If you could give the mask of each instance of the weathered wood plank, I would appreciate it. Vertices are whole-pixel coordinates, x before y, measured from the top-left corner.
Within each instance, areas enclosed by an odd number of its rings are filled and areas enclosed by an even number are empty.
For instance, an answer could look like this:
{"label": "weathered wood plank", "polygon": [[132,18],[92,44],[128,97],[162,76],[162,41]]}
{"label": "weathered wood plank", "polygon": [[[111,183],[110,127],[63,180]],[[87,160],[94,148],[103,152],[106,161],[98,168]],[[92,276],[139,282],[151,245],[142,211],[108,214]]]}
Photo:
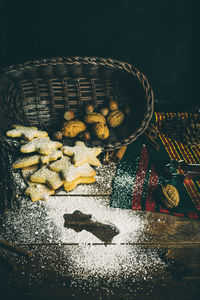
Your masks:
{"label": "weathered wood plank", "polygon": [[198,220],[184,219],[177,217],[157,213],[117,209],[111,208],[109,204],[111,197],[85,196],[70,195],[66,196],[61,196],[51,197],[47,202],[36,202],[36,203],[24,201],[23,207],[18,213],[6,215],[0,231],[1,236],[11,241],[18,243],[65,243],[69,244],[92,243],[103,243],[97,236],[102,229],[100,226],[92,233],[86,230],[78,232],[69,228],[65,228],[63,215],[66,213],[71,214],[76,210],[80,211],[84,214],[91,214],[92,218],[103,224],[112,224],[119,229],[119,234],[114,237],[111,242],[119,244],[122,243],[126,244],[128,243],[137,244],[139,243],[151,245],[183,245],[187,246],[191,244],[195,245],[200,243],[200,223]]}
{"label": "weathered wood plank", "polygon": [[[0,232],[0,236],[18,244],[34,253],[34,260],[28,261],[22,258],[11,256],[19,269],[16,273],[11,273],[0,268],[1,279],[0,284],[2,294],[13,298],[18,297],[27,299],[31,292],[32,299],[53,299],[57,298],[96,299],[132,299],[137,296],[137,300],[164,299],[198,299],[200,291],[200,222],[197,220],[173,216],[152,212],[115,209],[110,207],[111,182],[117,165],[101,166],[97,171],[97,180],[95,184],[78,186],[75,190],[69,193],[61,192],[57,195],[50,197],[47,202],[39,202],[23,201],[21,209],[16,213],[5,216]],[[79,232],[69,228],[64,228],[63,214],[72,214],[76,209],[85,214],[91,214],[94,219],[101,223],[113,223],[120,231],[107,246],[97,237],[101,228],[97,226],[96,231],[90,232],[84,229]],[[116,257],[115,264],[117,259],[121,265],[122,271],[121,278],[118,283],[113,273],[107,274],[107,278],[101,277],[101,272],[94,273],[90,279],[97,276],[98,285],[92,285],[90,280],[86,279],[84,284],[77,279],[78,266],[85,254],[92,255],[93,259],[87,266],[89,273],[96,260],[100,260],[99,266],[104,264],[108,256],[112,260]],[[173,258],[165,257],[170,249]],[[80,269],[85,266],[86,255],[82,262]],[[88,224],[82,222],[80,222],[83,227]],[[105,253],[108,249],[110,256]],[[82,271],[81,276],[85,273]]]}
{"label": "weathered wood plank", "polygon": [[[32,245],[25,248],[33,252],[35,256],[33,260],[29,261],[19,258],[14,257],[14,261],[18,267],[18,271],[13,273],[1,268],[0,273],[1,279],[0,283],[1,293],[4,297],[3,299],[10,299],[12,294],[12,299],[28,299],[26,298],[36,299],[103,299],[132,299],[136,298],[141,300],[146,299],[184,299],[198,299],[200,288],[200,261],[199,259],[200,247],[194,249],[190,248],[171,248],[174,258],[167,260],[166,255],[169,249],[156,247],[150,251],[144,246],[131,246],[128,253],[126,246],[122,246],[122,250],[118,251],[111,248],[103,246],[70,246],[48,245],[50,246]],[[109,256],[110,260],[114,263],[109,266],[105,267],[106,255],[106,251],[113,251],[113,257]],[[83,264],[85,259],[87,262],[88,257],[80,257],[86,254],[95,260],[91,264],[92,265]],[[117,261],[125,265],[126,272],[124,274],[123,265],[121,265],[123,276],[118,278],[120,265]],[[98,265],[98,272],[93,272]],[[95,259],[100,261],[103,264],[98,264]],[[91,272],[92,276],[88,276]]]}

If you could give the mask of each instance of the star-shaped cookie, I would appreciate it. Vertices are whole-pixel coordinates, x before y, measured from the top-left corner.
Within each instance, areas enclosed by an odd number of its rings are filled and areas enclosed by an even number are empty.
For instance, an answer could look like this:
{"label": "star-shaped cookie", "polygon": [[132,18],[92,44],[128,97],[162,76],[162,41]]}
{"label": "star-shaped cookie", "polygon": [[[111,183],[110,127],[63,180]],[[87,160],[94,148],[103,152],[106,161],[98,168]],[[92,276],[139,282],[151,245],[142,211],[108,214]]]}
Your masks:
{"label": "star-shaped cookie", "polygon": [[92,177],[80,177],[70,182],[65,181],[64,184],[64,190],[67,192],[71,191],[79,184],[87,184],[94,183],[96,181],[95,177],[91,176]]}
{"label": "star-shaped cookie", "polygon": [[62,149],[61,149],[65,155],[73,156],[73,158],[72,160],[75,167],[81,166],[85,163],[88,163],[92,165],[97,166],[101,165],[100,161],[98,160],[96,156],[98,156],[101,152],[101,148],[94,147],[92,148],[86,147],[84,143],[80,141],[77,141],[75,146],[74,147],[66,146],[62,147]]}
{"label": "star-shaped cookie", "polygon": [[61,186],[63,185],[63,181],[60,177],[58,173],[53,171],[49,170],[47,166],[46,165],[42,167],[42,168],[35,172],[30,176],[30,180],[31,182],[40,183],[46,183],[50,188],[51,189],[57,189]]}
{"label": "star-shaped cookie", "polygon": [[12,165],[13,169],[17,169],[26,167],[34,165],[41,163],[44,164],[48,163],[52,161],[54,161],[63,156],[62,152],[59,150],[51,150],[49,155],[41,155],[39,154],[22,157],[16,160]]}
{"label": "star-shaped cookie", "polygon": [[69,157],[65,156],[59,160],[49,165],[49,169],[56,172],[59,172],[64,181],[70,182],[79,178],[80,177],[87,177],[96,176],[96,171],[87,163],[86,163],[81,166],[75,167],[71,162]]}
{"label": "star-shaped cookie", "polygon": [[39,164],[40,160],[40,155],[34,155],[30,156],[22,157],[16,160],[12,165],[13,169],[17,169],[26,167],[34,165]]}
{"label": "star-shaped cookie", "polygon": [[59,158],[63,156],[62,151],[58,150],[50,150],[50,153],[47,155],[40,155],[40,160],[42,164],[44,164],[48,163],[52,161],[56,161]]}
{"label": "star-shaped cookie", "polygon": [[56,193],[55,192],[55,191],[47,186],[43,184],[33,183],[29,183],[29,187],[26,189],[25,194],[30,196],[31,200],[34,201],[42,200],[44,201],[48,200],[49,196]]}
{"label": "star-shaped cookie", "polygon": [[52,150],[54,149],[58,149],[62,147],[62,143],[55,141],[51,141],[49,137],[44,137],[42,138],[36,138],[29,142],[24,145],[21,146],[20,151],[24,153],[38,152],[41,154],[45,155],[49,155]]}
{"label": "star-shaped cookie", "polygon": [[26,140],[30,141],[34,139],[36,137],[47,137],[48,135],[49,134],[45,131],[41,131],[36,127],[28,127],[17,125],[12,125],[12,126],[14,129],[7,131],[6,135],[10,137],[21,137],[25,139]]}

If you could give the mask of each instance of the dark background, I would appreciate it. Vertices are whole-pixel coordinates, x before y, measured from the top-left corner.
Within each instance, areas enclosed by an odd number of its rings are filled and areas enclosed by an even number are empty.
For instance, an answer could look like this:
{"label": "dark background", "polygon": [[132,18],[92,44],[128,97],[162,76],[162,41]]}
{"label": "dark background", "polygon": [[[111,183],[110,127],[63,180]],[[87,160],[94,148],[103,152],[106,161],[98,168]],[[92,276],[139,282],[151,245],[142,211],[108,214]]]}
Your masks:
{"label": "dark background", "polygon": [[102,1],[74,0],[34,1],[0,0],[0,67],[19,63],[37,58],[41,58],[61,56],[94,56],[109,57],[129,62],[133,64],[147,76],[154,90],[157,109],[176,110],[193,109],[200,104],[198,93],[198,69],[199,61],[198,44],[199,28],[198,24],[199,14],[198,1],[192,0],[112,0]]}

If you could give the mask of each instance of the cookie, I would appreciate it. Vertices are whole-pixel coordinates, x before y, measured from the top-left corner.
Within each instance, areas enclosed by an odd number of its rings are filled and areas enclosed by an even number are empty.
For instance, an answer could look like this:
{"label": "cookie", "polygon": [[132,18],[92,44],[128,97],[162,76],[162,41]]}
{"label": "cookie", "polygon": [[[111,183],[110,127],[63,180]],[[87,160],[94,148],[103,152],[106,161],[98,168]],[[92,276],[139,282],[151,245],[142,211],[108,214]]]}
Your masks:
{"label": "cookie", "polygon": [[71,191],[79,184],[87,184],[94,183],[96,181],[95,177],[80,177],[70,182],[65,181],[64,184],[64,190],[67,192]]}
{"label": "cookie", "polygon": [[60,177],[58,173],[53,171],[49,170],[47,166],[46,165],[42,167],[42,168],[35,172],[30,176],[30,180],[31,182],[40,183],[45,183],[51,188],[49,189],[54,189],[54,190],[59,188],[59,187],[63,185],[63,181]]}
{"label": "cookie", "polygon": [[25,194],[30,196],[31,200],[34,201],[42,200],[44,201],[48,200],[49,196],[54,194],[56,192],[52,189],[51,189],[47,186],[43,184],[29,183],[29,187],[25,190]]}
{"label": "cookie", "polygon": [[52,150],[58,149],[62,147],[62,143],[55,141],[51,141],[49,137],[45,137],[41,138],[36,138],[33,140],[21,146],[20,151],[23,153],[39,152],[39,153],[44,155],[48,155],[50,154]]}
{"label": "cookie", "polygon": [[68,175],[69,170],[72,165],[72,164],[69,157],[65,156],[64,156],[59,160],[57,161],[52,163],[49,165],[49,169],[52,171],[54,171],[58,173],[60,173],[61,177],[61,179],[62,177],[65,181]]}
{"label": "cookie", "polygon": [[6,135],[10,137],[20,137],[25,139],[26,140],[30,141],[37,137],[47,137],[48,135],[49,134],[45,131],[41,131],[36,127],[28,127],[17,125],[12,125],[12,126],[14,129],[7,131]]}
{"label": "cookie", "polygon": [[16,160],[12,165],[13,169],[17,169],[27,167],[34,165],[39,164],[40,160],[40,155],[34,155],[30,156],[22,157]]}
{"label": "cookie", "polygon": [[25,182],[29,185],[30,182],[29,179],[32,174],[39,169],[39,165],[33,165],[31,166],[25,167],[21,169],[22,176]]}
{"label": "cookie", "polygon": [[87,177],[96,176],[96,171],[87,163],[83,164],[82,166],[76,167],[72,164],[69,157],[65,156],[59,160],[49,165],[49,169],[56,172],[59,172],[63,180],[67,181],[69,182],[79,178],[80,177]]}
{"label": "cookie", "polygon": [[62,152],[59,150],[51,150],[50,154],[48,155],[33,155],[22,157],[16,160],[12,165],[13,169],[17,169],[26,167],[34,165],[41,163],[43,164],[47,163],[51,161],[55,161],[56,160],[62,156]]}
{"label": "cookie", "polygon": [[56,161],[59,158],[63,156],[62,151],[58,150],[51,150],[49,154],[50,155],[41,155],[40,158],[41,163],[44,164],[48,163],[52,161]]}
{"label": "cookie", "polygon": [[101,148],[97,148],[97,147],[92,148],[86,147],[84,143],[80,141],[77,141],[75,146],[74,147],[66,146],[62,147],[61,151],[65,154],[70,156],[74,156],[72,160],[75,167],[77,167],[83,165],[84,163],[88,163],[92,165],[97,166],[101,165],[100,161],[98,160],[96,156],[98,156],[101,152]]}

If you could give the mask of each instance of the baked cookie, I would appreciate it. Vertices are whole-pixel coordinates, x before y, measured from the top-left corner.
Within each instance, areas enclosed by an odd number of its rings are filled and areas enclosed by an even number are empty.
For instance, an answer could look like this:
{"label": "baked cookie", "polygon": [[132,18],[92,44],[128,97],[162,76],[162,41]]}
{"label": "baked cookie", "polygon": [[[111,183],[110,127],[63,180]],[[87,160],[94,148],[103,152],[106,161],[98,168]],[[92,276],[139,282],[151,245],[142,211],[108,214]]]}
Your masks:
{"label": "baked cookie", "polygon": [[100,161],[98,160],[96,156],[98,156],[101,152],[101,148],[97,148],[97,147],[92,148],[86,147],[84,143],[80,141],[77,141],[75,146],[74,147],[66,146],[62,147],[62,152],[66,155],[73,156],[73,157],[72,161],[75,167],[82,166],[84,163],[88,163],[92,165],[97,166],[101,165]]}
{"label": "baked cookie", "polygon": [[66,180],[66,179],[68,175],[69,170],[72,165],[72,164],[69,157],[65,156],[64,156],[59,160],[50,164],[49,167],[50,170],[56,172],[60,174],[62,179]]}
{"label": "baked cookie", "polygon": [[70,182],[81,177],[89,177],[96,176],[96,171],[87,163],[83,164],[82,166],[76,167],[72,164],[69,157],[65,156],[59,160],[49,165],[49,169],[56,172],[59,172],[63,180]]}
{"label": "baked cookie", "polygon": [[96,181],[95,177],[80,177],[76,179],[74,179],[74,180],[70,182],[66,181],[64,183],[64,190],[67,192],[71,191],[79,184],[87,184],[94,183]]}
{"label": "baked cookie", "polygon": [[14,129],[7,131],[6,135],[10,137],[20,137],[25,139],[26,140],[30,141],[34,139],[36,137],[47,137],[48,135],[49,134],[45,131],[41,131],[36,127],[28,127],[17,125],[12,125],[12,126]]}
{"label": "baked cookie", "polygon": [[40,158],[41,163],[44,164],[48,163],[52,161],[56,161],[57,159],[62,157],[63,156],[62,151],[58,150],[51,150],[49,154],[50,155],[41,155]]}
{"label": "baked cookie", "polygon": [[41,154],[27,156],[23,157],[20,158],[15,161],[12,166],[14,168],[12,169],[17,169],[26,167],[41,163],[44,164],[51,162],[49,161],[54,161],[61,157],[62,157],[62,152],[59,150],[51,150],[50,154],[48,155],[39,155]]}
{"label": "baked cookie", "polygon": [[49,137],[45,137],[41,138],[36,138],[33,140],[21,146],[20,151],[24,153],[38,152],[41,154],[46,155],[50,155],[51,151],[57,149],[61,148],[63,144],[59,142],[55,141],[51,141]]}
{"label": "baked cookie", "polygon": [[22,176],[25,182],[29,185],[30,182],[29,179],[32,174],[39,169],[39,165],[33,165],[31,166],[25,167],[21,169]]}
{"label": "baked cookie", "polygon": [[22,157],[16,160],[12,165],[13,169],[17,169],[27,167],[34,165],[39,164],[40,160],[40,155],[34,155],[30,156]]}
{"label": "baked cookie", "polygon": [[34,201],[42,200],[44,201],[48,200],[49,196],[55,193],[55,191],[47,186],[43,184],[29,183],[29,187],[25,190],[25,194],[30,196],[31,200]]}
{"label": "baked cookie", "polygon": [[42,168],[35,172],[30,176],[30,180],[31,182],[40,183],[45,183],[51,188],[49,189],[54,189],[54,190],[59,188],[59,187],[63,185],[63,181],[60,177],[58,173],[53,171],[49,170],[47,166],[46,165],[42,167]]}

